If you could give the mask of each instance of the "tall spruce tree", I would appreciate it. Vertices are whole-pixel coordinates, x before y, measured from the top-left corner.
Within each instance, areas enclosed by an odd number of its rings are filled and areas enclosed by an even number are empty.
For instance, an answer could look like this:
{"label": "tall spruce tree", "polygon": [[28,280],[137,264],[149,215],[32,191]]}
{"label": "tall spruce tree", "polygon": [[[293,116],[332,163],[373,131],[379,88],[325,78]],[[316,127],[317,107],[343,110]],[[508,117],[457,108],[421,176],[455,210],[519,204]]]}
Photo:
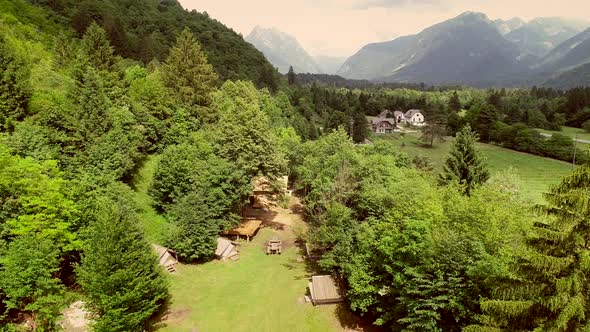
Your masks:
{"label": "tall spruce tree", "polygon": [[462,106],[458,95],[456,91],[454,91],[449,101],[448,106],[449,111],[455,112],[459,112],[461,110]]}
{"label": "tall spruce tree", "polygon": [[143,331],[149,318],[157,311],[167,295],[167,283],[158,264],[156,256],[147,242],[138,226],[137,215],[126,202],[117,202],[100,196],[95,203],[93,219],[88,229],[88,235],[80,266],[76,269],[79,283],[92,302],[98,316],[94,327],[96,331]]}
{"label": "tall spruce tree", "polygon": [[590,331],[590,325],[590,250],[590,168],[590,164],[580,167],[544,196],[549,204],[543,208],[549,218],[548,222],[537,224],[532,235],[528,241],[530,251],[523,254],[518,265],[517,276],[514,280],[505,281],[498,291],[496,299],[487,299],[480,301],[484,314],[480,319],[482,325],[469,327],[469,331],[484,331],[504,329],[510,330],[559,331]]}
{"label": "tall spruce tree", "polygon": [[88,62],[87,64],[100,71],[106,71],[111,70],[114,64],[114,49],[111,45],[105,30],[96,23],[94,21],[86,31],[83,37],[81,47],[81,57]]}
{"label": "tall spruce tree", "polygon": [[477,186],[487,181],[490,176],[489,172],[480,153],[477,149],[475,145],[478,139],[477,134],[473,132],[469,126],[466,126],[460,130],[451,149],[449,157],[445,163],[443,170],[439,177],[439,184],[446,184],[455,182],[461,185],[466,195],[470,195],[471,191]]}
{"label": "tall spruce tree", "polygon": [[3,131],[8,130],[12,130],[13,122],[22,120],[27,114],[27,107],[31,94],[31,89],[29,81],[30,77],[30,72],[22,59],[20,59],[7,41],[0,35],[0,126]]}
{"label": "tall spruce tree", "polygon": [[164,82],[175,94],[182,103],[189,107],[202,106],[208,106],[212,100],[210,94],[214,89],[218,78],[217,74],[209,63],[205,54],[202,50],[201,46],[191,31],[186,27],[178,37],[176,44],[170,51],[168,58],[163,66],[162,77]]}
{"label": "tall spruce tree", "polygon": [[292,85],[296,84],[296,75],[292,66],[290,66],[287,74],[288,84],[291,85]]}
{"label": "tall spruce tree", "polygon": [[368,123],[367,119],[365,115],[361,109],[357,109],[353,117],[352,137],[354,142],[359,143],[363,143],[368,136]]}

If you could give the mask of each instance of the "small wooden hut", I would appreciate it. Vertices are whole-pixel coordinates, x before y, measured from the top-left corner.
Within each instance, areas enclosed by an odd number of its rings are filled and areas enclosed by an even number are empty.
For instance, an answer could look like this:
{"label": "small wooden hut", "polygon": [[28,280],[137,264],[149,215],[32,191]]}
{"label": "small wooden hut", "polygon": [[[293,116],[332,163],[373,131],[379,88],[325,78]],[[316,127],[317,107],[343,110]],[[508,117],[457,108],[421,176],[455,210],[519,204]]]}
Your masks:
{"label": "small wooden hut", "polygon": [[159,264],[164,267],[167,271],[172,272],[176,271],[175,267],[178,263],[177,257],[175,252],[169,249],[159,245],[153,243],[152,247],[158,256]]}
{"label": "small wooden hut", "polygon": [[251,237],[255,234],[262,224],[262,220],[252,219],[246,219],[238,226],[230,230],[225,232],[224,235],[234,236],[238,239],[243,236],[250,242]]}
{"label": "small wooden hut", "polygon": [[312,276],[312,280],[308,285],[310,292],[312,302],[314,305],[329,304],[343,302],[344,298],[341,296],[340,291],[334,279],[329,275],[322,275],[318,276]]}

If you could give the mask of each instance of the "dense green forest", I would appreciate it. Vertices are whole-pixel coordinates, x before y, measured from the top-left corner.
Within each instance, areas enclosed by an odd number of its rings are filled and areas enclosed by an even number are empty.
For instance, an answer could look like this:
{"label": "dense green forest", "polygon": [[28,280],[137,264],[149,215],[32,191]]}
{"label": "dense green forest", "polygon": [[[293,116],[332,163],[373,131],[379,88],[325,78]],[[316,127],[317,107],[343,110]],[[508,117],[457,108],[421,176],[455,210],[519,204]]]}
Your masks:
{"label": "dense green forest", "polygon": [[[576,145],[567,136],[542,137],[534,128],[588,127],[590,122],[590,88],[565,91],[539,89],[481,90],[457,87],[336,86],[328,82],[320,83],[293,75],[281,78],[259,52],[206,13],[187,12],[175,1],[42,1],[0,0],[0,322],[7,331],[18,331],[26,320],[35,331],[54,331],[62,309],[76,298],[84,298],[95,315],[95,331],[141,331],[148,329],[168,298],[168,282],[141,227],[133,180],[148,156],[160,156],[148,194],[167,225],[162,244],[174,249],[183,263],[198,264],[213,259],[218,234],[240,223],[240,213],[252,191],[252,178],[261,175],[273,180],[286,174],[304,202],[309,231],[301,236],[320,255],[319,265],[346,285],[346,305],[375,324],[397,331],[496,331],[500,329],[575,331],[588,327],[588,257],[590,178],[589,158],[581,149],[578,154],[579,167],[546,195],[547,206],[533,208],[521,195],[510,171],[492,176],[475,143],[480,140],[531,153],[570,161]],[[367,114],[421,108],[430,121],[425,133],[443,132],[457,137],[441,174],[417,166],[388,141],[362,145],[370,138]]]}

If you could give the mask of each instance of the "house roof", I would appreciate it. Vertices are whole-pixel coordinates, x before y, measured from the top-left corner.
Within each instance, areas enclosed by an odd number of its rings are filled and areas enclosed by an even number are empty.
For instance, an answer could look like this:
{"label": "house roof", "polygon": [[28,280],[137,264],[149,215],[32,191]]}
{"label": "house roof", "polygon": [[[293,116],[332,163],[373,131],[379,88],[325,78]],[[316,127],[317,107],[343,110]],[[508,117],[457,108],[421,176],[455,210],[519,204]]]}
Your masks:
{"label": "house roof", "polygon": [[377,125],[382,122],[387,122],[391,124],[391,125],[395,125],[395,120],[392,118],[375,118],[374,120],[373,118],[372,124]]}
{"label": "house roof", "polygon": [[405,114],[405,117],[410,118],[416,114],[421,114],[421,111],[417,109],[412,109],[408,110]]}
{"label": "house roof", "polygon": [[387,109],[383,110],[379,115],[378,118],[387,118],[388,114],[392,112],[391,111]]}
{"label": "house roof", "polygon": [[343,299],[333,278],[329,275],[322,275],[320,276],[312,276],[312,280],[310,290],[310,292],[314,301],[325,301],[330,300],[330,301]]}
{"label": "house roof", "polygon": [[399,118],[400,116],[404,116],[404,113],[400,111],[395,111],[394,114],[395,118]]}

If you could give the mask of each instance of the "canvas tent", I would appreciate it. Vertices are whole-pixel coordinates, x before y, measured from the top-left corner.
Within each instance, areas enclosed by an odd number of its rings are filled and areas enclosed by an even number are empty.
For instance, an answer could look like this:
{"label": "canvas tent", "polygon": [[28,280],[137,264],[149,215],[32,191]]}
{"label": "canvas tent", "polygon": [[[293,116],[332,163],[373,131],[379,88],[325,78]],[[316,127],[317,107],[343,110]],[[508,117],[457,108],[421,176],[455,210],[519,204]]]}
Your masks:
{"label": "canvas tent", "polygon": [[217,246],[215,254],[218,259],[225,260],[232,259],[230,260],[235,260],[239,259],[238,252],[236,246],[229,240],[221,237],[217,239]]}
{"label": "canvas tent", "polygon": [[159,264],[164,267],[167,271],[171,272],[175,272],[175,266],[178,262],[176,255],[172,250],[156,244],[152,244],[153,248],[157,255],[159,260]]}
{"label": "canvas tent", "polygon": [[323,275],[319,276],[312,276],[312,280],[308,285],[310,292],[313,305],[325,304],[329,304],[343,302],[344,300],[340,293],[339,289],[334,280],[330,275]]}

